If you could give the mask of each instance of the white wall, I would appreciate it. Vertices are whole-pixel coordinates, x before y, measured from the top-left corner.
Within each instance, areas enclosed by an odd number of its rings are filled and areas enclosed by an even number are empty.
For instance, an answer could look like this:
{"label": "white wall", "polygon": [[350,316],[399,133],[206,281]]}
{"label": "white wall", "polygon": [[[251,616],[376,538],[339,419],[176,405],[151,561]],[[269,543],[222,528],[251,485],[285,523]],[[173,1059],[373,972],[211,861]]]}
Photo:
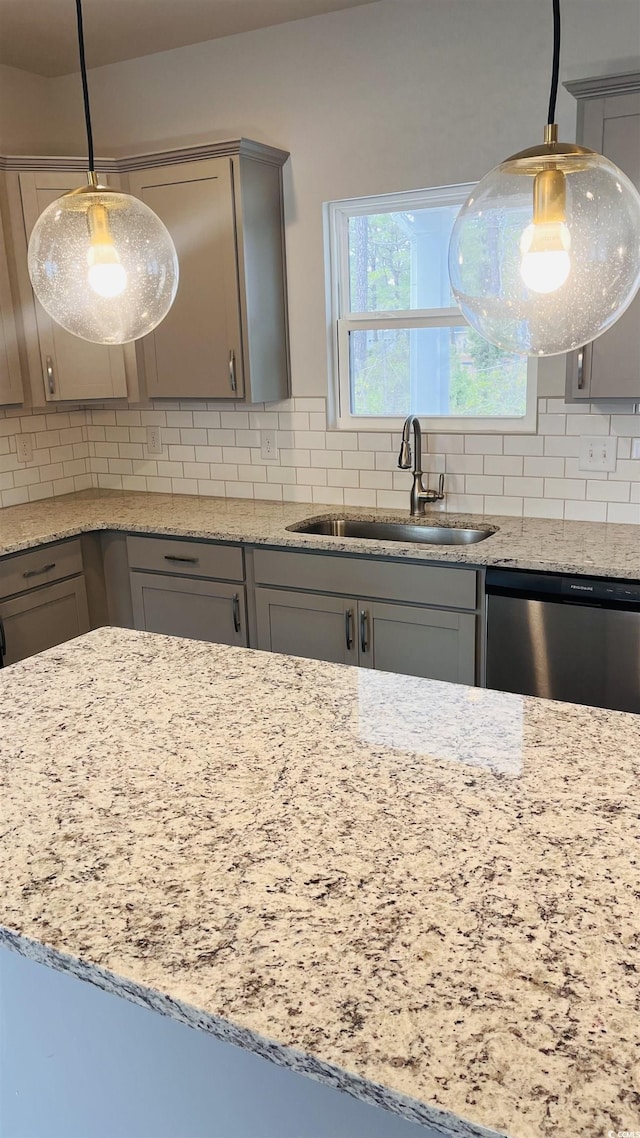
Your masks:
{"label": "white wall", "polygon": [[68,87],[56,86],[54,81],[16,68],[0,65],[0,154],[44,154],[55,153],[55,138],[60,134],[69,134],[67,103],[70,92]]}

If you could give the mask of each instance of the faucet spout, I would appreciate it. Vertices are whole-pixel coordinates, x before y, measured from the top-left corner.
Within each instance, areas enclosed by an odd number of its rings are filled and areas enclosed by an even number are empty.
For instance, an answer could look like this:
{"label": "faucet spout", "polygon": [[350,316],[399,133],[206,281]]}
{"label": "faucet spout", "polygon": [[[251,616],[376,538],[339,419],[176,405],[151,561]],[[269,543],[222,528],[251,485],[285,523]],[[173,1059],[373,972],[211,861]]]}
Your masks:
{"label": "faucet spout", "polygon": [[408,416],[403,426],[401,446],[397,465],[401,469],[411,469],[412,455],[410,438],[412,429],[414,437],[413,483],[410,495],[410,512],[412,516],[421,516],[425,514],[426,504],[444,499],[444,475],[440,474],[438,491],[426,488],[423,483],[422,460],[422,435],[418,416]]}

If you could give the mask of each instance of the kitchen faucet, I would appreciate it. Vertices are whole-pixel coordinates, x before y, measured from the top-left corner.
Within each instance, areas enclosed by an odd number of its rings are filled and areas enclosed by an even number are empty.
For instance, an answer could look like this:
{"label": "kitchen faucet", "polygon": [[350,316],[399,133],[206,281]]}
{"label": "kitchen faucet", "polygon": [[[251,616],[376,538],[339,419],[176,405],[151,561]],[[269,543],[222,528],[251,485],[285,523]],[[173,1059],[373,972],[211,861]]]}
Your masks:
{"label": "kitchen faucet", "polygon": [[401,446],[398,461],[398,468],[407,470],[411,469],[412,456],[410,438],[412,427],[414,434],[414,451],[413,482],[410,494],[410,512],[412,516],[424,516],[427,503],[444,500],[444,474],[440,474],[439,479],[438,490],[426,488],[423,482],[422,459],[422,444],[420,423],[416,416],[408,416],[403,427]]}

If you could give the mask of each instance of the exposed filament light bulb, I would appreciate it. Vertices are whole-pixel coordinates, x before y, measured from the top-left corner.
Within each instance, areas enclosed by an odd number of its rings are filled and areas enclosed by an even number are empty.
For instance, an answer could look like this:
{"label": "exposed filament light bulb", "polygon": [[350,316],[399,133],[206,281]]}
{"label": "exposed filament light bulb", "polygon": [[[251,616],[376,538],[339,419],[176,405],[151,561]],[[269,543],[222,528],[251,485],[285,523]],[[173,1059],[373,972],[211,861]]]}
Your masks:
{"label": "exposed filament light bulb", "polygon": [[88,282],[93,291],[103,298],[113,298],[121,294],[127,286],[127,274],[121,262],[113,242],[110,230],[107,209],[102,203],[91,206],[88,212],[87,221],[91,242],[87,252],[88,274]]}
{"label": "exposed filament light bulb", "polygon": [[534,207],[532,224],[525,229],[520,240],[521,261],[520,272],[525,285],[533,292],[545,294],[557,291],[568,279],[571,269],[571,260],[570,256],[571,238],[566,222],[566,177],[556,166],[549,166],[535,176],[533,190]]}

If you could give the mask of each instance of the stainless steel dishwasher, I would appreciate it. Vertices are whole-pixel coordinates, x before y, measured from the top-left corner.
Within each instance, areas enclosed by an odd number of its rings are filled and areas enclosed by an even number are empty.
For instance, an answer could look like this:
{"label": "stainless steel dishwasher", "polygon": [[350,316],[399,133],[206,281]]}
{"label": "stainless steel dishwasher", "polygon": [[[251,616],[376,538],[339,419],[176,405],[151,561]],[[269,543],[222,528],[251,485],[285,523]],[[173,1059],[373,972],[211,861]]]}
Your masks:
{"label": "stainless steel dishwasher", "polygon": [[562,576],[490,569],[486,577],[487,605],[487,686],[499,690],[640,713],[640,584],[594,578]]}

